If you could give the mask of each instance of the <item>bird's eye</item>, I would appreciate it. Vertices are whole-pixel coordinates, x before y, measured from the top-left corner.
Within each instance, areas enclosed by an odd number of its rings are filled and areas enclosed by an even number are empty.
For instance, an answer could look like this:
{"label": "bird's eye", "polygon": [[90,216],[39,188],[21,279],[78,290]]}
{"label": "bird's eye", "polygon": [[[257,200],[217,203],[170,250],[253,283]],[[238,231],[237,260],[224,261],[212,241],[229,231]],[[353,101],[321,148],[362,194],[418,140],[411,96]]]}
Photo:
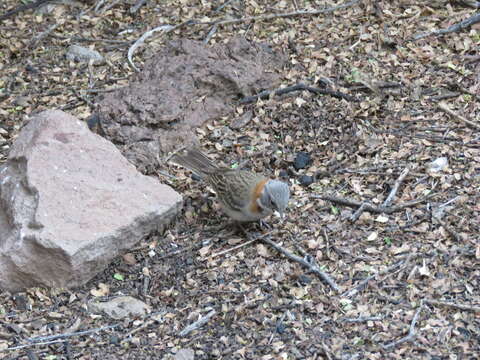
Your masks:
{"label": "bird's eye", "polygon": [[277,208],[277,207],[276,203],[272,200],[270,200],[270,208],[274,210],[278,209]]}

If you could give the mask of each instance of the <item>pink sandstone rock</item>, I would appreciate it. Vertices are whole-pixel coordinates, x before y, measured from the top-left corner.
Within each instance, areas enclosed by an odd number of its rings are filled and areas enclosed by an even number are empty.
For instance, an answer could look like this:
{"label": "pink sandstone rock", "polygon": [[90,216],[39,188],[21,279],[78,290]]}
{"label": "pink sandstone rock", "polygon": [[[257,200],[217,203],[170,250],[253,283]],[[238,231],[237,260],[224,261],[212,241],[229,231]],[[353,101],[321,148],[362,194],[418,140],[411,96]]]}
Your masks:
{"label": "pink sandstone rock", "polygon": [[35,286],[58,287],[75,287],[83,284],[105,268],[115,257],[154,231],[161,231],[181,209],[182,197],[168,186],[159,183],[157,179],[142,175],[120,153],[113,144],[99,136],[90,132],[83,122],[61,111],[46,111],[33,118],[21,131],[12,148],[6,163],[0,167],[0,288],[11,291],[16,291]]}

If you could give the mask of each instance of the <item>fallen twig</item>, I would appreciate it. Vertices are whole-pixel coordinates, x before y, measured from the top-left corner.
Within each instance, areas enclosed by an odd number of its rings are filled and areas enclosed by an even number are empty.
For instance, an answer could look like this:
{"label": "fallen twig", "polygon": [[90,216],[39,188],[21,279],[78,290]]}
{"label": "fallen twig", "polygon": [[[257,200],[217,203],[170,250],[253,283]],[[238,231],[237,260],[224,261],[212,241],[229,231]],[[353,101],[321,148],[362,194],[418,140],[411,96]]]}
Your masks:
{"label": "fallen twig", "polygon": [[351,215],[350,220],[352,222],[356,222],[364,211],[367,206],[368,205],[372,206],[368,203],[364,202],[365,203],[362,203],[358,209]]}
{"label": "fallen twig", "polygon": [[452,302],[434,300],[432,299],[425,299],[424,302],[431,305],[436,306],[442,306],[454,308],[461,310],[470,311],[480,313],[480,306],[470,305],[460,304]]}
{"label": "fallen twig", "polygon": [[299,263],[314,273],[319,276],[319,278],[327,284],[337,293],[339,293],[341,289],[331,277],[326,273],[320,270],[320,268],[315,264],[310,263],[304,259],[296,255],[292,254],[292,253],[268,238],[261,238],[260,240],[265,243],[269,245],[279,252],[286,256],[288,258]]}
{"label": "fallen twig", "polygon": [[392,189],[390,193],[382,205],[383,208],[389,208],[395,197],[398,191],[400,186],[408,174],[410,170],[407,166],[399,176]]}
{"label": "fallen twig", "polygon": [[17,14],[17,13],[22,12],[29,9],[32,9],[36,8],[45,3],[53,0],[38,0],[32,3],[28,3],[17,7],[11,10],[0,16],[0,21],[2,21]]}
{"label": "fallen twig", "polygon": [[219,12],[221,10],[234,0],[227,0],[226,2],[214,10],[214,12]]}
{"label": "fallen twig", "polygon": [[467,94],[478,100],[480,100],[480,95],[479,95],[474,92],[470,91],[461,84],[460,83],[451,81],[451,82],[448,83],[450,87],[454,90],[457,90],[462,93]]}
{"label": "fallen twig", "polygon": [[[398,88],[403,86],[403,84],[396,82],[387,82],[379,81],[374,85],[379,88]],[[347,84],[344,86],[349,87],[350,91],[366,90],[370,90],[371,89],[367,86],[362,84],[360,85],[356,85],[359,83],[354,83],[356,84]]]}
{"label": "fallen twig", "polygon": [[217,31],[218,27],[217,25],[213,25],[210,30],[206,37],[205,38],[203,42],[205,43],[203,44],[208,44],[208,43]]}
{"label": "fallen twig", "polygon": [[115,6],[123,0],[113,0],[109,3],[104,6],[105,2],[104,0],[100,0],[95,7],[95,9],[94,11],[99,14],[102,14],[106,12]]}
{"label": "fallen twig", "polygon": [[130,14],[135,14],[142,6],[146,4],[148,0],[137,0],[135,4],[129,9]]}
{"label": "fallen twig", "polygon": [[179,28],[184,26],[193,24],[198,23],[193,20],[189,20],[175,26],[169,25],[163,25],[150,30],[144,33],[140,38],[135,41],[128,51],[127,58],[129,63],[135,71],[140,71],[134,64],[132,58],[134,53],[139,46],[143,44],[146,39],[152,35],[157,32],[162,31],[166,34]]}
{"label": "fallen twig", "polygon": [[424,301],[422,300],[411,322],[408,334],[404,337],[398,340],[382,345],[382,347],[386,350],[393,348],[405,342],[410,341],[414,339],[416,335],[416,332],[415,327],[421,312],[424,306]]}
{"label": "fallen twig", "polygon": [[15,350],[21,349],[38,345],[47,345],[60,342],[64,342],[66,340],[58,340],[76,336],[82,336],[90,334],[99,332],[104,330],[116,328],[121,325],[115,324],[111,325],[78,332],[68,333],[55,335],[34,337],[25,340],[30,344],[26,344],[8,348],[4,349],[0,349],[0,351]]}
{"label": "fallen twig", "polygon": [[228,249],[221,251],[217,253],[213,254],[206,259],[212,259],[219,256],[223,255],[241,248],[246,246],[259,240],[263,237],[270,235],[273,232],[269,232],[259,237],[252,239]]}
{"label": "fallen twig", "polygon": [[65,36],[57,34],[51,34],[52,37],[57,39],[73,41],[78,42],[92,42],[96,43],[100,42],[108,44],[127,45],[128,45],[134,42],[133,41],[117,40],[113,39],[93,38],[89,37],[73,36]]}
{"label": "fallen twig", "polygon": [[480,61],[480,55],[466,55],[468,56],[464,56],[469,60],[466,63],[466,65],[469,65],[474,63]]}
{"label": "fallen twig", "polygon": [[354,208],[360,207],[364,204],[364,211],[367,211],[375,213],[380,213],[391,214],[402,210],[409,207],[422,203],[436,195],[437,194],[430,194],[421,198],[402,203],[397,205],[385,208],[381,206],[377,207],[367,203],[351,199],[347,199],[334,196],[326,195],[313,195],[312,198],[316,198],[328,201],[342,205]]}
{"label": "fallen twig", "polygon": [[359,323],[371,321],[382,321],[383,319],[383,317],[379,316],[362,316],[364,317],[352,318],[344,318],[339,320],[343,322],[354,323]]}
{"label": "fallen twig", "polygon": [[246,104],[255,102],[259,99],[267,99],[273,94],[277,96],[283,95],[295,91],[308,91],[317,94],[330,95],[333,97],[350,101],[357,101],[353,96],[348,95],[341,92],[327,89],[323,89],[309,86],[302,83],[276,90],[266,90],[256,95],[244,97],[239,102],[239,104]]}
{"label": "fallen twig", "polygon": [[480,7],[480,3],[479,1],[471,0],[460,0],[460,3],[466,6],[473,7],[471,8],[479,9]]}
{"label": "fallen twig", "polygon": [[216,310],[212,310],[204,316],[199,318],[198,320],[193,323],[189,325],[181,331],[179,332],[179,336],[183,337],[187,335],[191,332],[201,327],[207,323],[210,319],[212,317],[216,314]]}
{"label": "fallen twig", "polygon": [[59,343],[63,343],[66,341],[64,340],[52,340],[54,341],[39,342],[28,344],[21,345],[4,349],[0,349],[0,352],[3,352],[11,350],[15,350],[24,349],[30,347],[38,346],[49,345]]}
{"label": "fallen twig", "polygon": [[438,103],[437,108],[443,111],[451,116],[456,119],[478,130],[480,130],[480,124],[478,124],[474,122],[467,119],[451,110],[445,103]]}
{"label": "fallen twig", "polygon": [[61,23],[56,23],[48,28],[48,29],[40,33],[31,40],[28,46],[28,48],[32,50],[33,49],[37,47],[39,43],[43,40],[57,28],[60,24]]}
{"label": "fallen twig", "polygon": [[439,101],[457,97],[463,94],[460,92],[445,92],[443,93],[438,95],[432,96],[429,98],[427,98],[431,101]]}
{"label": "fallen twig", "polygon": [[413,256],[414,255],[410,255],[407,259],[399,261],[396,263],[384,269],[373,275],[369,276],[361,281],[356,285],[352,288],[340,295],[343,297],[352,297],[356,295],[366,287],[369,282],[377,277],[388,273],[392,273],[399,269],[403,266],[408,264]]}
{"label": "fallen twig", "polygon": [[421,34],[415,36],[413,39],[415,41],[426,37],[436,35],[434,36],[442,35],[458,31],[460,31],[469,27],[472,25],[480,22],[480,13],[478,13],[462,21],[447,28]]}

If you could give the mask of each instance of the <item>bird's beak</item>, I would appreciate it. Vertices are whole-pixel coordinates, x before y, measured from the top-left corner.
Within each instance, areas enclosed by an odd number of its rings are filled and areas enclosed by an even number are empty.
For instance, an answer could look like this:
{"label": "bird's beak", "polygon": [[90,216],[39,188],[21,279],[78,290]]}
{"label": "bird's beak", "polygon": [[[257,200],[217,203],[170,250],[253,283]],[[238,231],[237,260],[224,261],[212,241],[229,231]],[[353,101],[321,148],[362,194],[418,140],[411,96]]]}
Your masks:
{"label": "bird's beak", "polygon": [[280,223],[284,223],[283,222],[285,218],[285,213],[282,211],[276,211],[274,212],[275,216],[276,216],[280,218]]}

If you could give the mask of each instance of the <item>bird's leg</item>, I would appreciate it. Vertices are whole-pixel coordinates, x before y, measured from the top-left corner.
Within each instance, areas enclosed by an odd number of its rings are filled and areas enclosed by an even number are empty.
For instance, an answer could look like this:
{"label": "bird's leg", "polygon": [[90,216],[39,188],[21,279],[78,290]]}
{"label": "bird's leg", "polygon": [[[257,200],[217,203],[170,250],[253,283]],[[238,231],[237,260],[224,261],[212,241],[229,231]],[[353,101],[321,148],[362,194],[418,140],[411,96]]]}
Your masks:
{"label": "bird's leg", "polygon": [[272,230],[272,226],[264,220],[262,219],[260,219],[258,223],[260,227],[261,230]]}

